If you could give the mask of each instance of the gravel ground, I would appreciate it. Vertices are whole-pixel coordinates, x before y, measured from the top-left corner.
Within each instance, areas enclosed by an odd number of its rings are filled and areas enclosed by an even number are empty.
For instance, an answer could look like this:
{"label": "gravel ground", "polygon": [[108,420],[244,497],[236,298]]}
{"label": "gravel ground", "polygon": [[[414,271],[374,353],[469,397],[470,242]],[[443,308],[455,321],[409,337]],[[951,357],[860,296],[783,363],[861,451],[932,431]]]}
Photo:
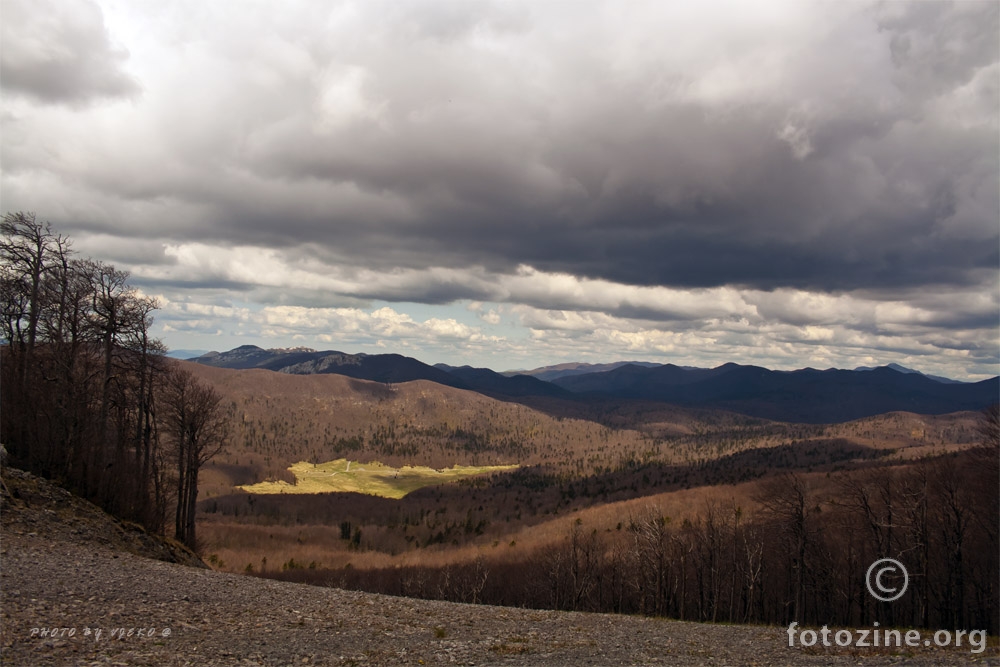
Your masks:
{"label": "gravel ground", "polygon": [[[167,665],[687,665],[1000,664],[996,647],[974,655],[967,648],[859,649],[789,648],[784,628],[712,625],[613,615],[553,612],[424,601],[314,587],[230,574],[143,557],[120,525],[87,504],[13,470],[4,476],[15,497],[3,496],[0,541],[0,661],[4,665]],[[184,556],[154,546],[156,556],[177,560]],[[17,491],[30,483],[31,492]]]}

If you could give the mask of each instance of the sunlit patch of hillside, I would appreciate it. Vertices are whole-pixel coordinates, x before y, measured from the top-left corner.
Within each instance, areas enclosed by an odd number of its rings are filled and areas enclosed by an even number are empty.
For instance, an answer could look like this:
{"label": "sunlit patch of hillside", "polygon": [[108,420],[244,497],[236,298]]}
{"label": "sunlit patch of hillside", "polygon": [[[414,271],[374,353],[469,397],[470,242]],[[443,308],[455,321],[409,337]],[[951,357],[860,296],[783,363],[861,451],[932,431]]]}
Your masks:
{"label": "sunlit patch of hillside", "polygon": [[479,475],[514,470],[519,465],[475,466],[455,466],[438,470],[423,466],[406,466],[394,468],[376,461],[367,463],[353,462],[347,459],[338,459],[330,462],[315,464],[303,461],[287,468],[295,477],[295,484],[290,484],[282,480],[264,482],[236,487],[246,492],[256,494],[310,494],[340,492],[350,492],[399,499],[420,488],[456,481]]}

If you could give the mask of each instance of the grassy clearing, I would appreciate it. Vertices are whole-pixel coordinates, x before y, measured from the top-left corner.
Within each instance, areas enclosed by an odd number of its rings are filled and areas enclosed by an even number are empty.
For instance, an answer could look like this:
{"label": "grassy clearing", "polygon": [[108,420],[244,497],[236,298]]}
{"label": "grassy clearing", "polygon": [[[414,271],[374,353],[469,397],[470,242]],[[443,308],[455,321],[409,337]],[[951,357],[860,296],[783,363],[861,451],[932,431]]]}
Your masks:
{"label": "grassy clearing", "polygon": [[352,492],[398,499],[422,487],[452,482],[473,476],[516,469],[518,465],[492,466],[458,466],[437,470],[423,466],[406,466],[396,469],[378,462],[361,463],[344,459],[318,464],[299,462],[287,468],[295,475],[296,483],[292,484],[282,481],[264,482],[236,487],[242,490],[256,494],[312,494],[336,492]]}

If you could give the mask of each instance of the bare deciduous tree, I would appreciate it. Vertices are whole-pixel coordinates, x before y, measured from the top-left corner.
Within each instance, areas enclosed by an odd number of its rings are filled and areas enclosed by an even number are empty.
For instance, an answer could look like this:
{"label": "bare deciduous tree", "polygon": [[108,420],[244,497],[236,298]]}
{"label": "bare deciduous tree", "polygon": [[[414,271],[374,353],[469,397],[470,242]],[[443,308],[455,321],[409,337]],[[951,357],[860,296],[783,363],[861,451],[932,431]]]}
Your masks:
{"label": "bare deciduous tree", "polygon": [[149,333],[156,304],[128,285],[128,275],[110,265],[74,257],[69,239],[57,235],[30,213],[8,213],[0,224],[0,335],[8,342],[0,350],[4,358],[0,368],[5,389],[0,396],[4,419],[4,437],[17,464],[54,479],[120,517],[139,522],[153,530],[162,530],[165,506],[156,435],[154,391],[165,347]]}
{"label": "bare deciduous tree", "polygon": [[163,389],[162,403],[165,423],[164,434],[171,439],[177,475],[177,502],[175,520],[175,534],[177,539],[192,548],[196,548],[195,517],[199,469],[226,446],[229,430],[228,419],[221,404],[221,397],[213,388],[198,381],[190,372],[175,367],[167,376]]}

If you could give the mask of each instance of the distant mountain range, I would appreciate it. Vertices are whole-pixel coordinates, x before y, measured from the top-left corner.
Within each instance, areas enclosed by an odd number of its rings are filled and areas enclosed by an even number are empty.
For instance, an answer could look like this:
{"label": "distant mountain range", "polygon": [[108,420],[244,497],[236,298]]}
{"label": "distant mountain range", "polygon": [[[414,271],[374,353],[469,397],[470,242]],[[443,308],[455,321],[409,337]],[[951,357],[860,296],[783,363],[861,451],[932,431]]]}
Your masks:
{"label": "distant mountain range", "polygon": [[743,366],[731,363],[712,369],[686,369],[671,365],[649,368],[627,365],[607,372],[559,378],[554,383],[579,395],[601,396],[653,400],[691,407],[712,407],[774,420],[815,423],[842,422],[892,411],[906,411],[925,414],[939,414],[964,410],[978,410],[996,401],[1000,395],[1000,377],[976,383],[949,383],[937,381],[921,374],[882,367],[864,371],[803,369],[794,371],[774,371],[754,366]]}
{"label": "distant mountain range", "polygon": [[211,353],[207,350],[195,350],[180,349],[176,350],[170,350],[167,354],[168,357],[182,360],[187,360],[202,356]]}
{"label": "distant mountain range", "polygon": [[[963,384],[962,382],[948,378],[934,375],[928,375],[912,369],[907,368],[895,363],[889,363],[886,367],[905,374],[919,374],[936,381],[948,384]],[[865,367],[864,366],[855,368],[856,371],[867,371],[876,370],[876,367]]]}
{"label": "distant mountain range", "polygon": [[572,397],[572,392],[539,378],[524,374],[509,375],[498,373],[490,369],[482,368],[474,368],[469,366],[455,367],[437,363],[436,368],[444,370],[460,380],[468,387],[486,395],[514,397],[539,396],[561,397],[568,398]]}
{"label": "distant mountain range", "polygon": [[610,363],[595,364],[575,362],[543,367],[531,370],[519,371],[508,371],[501,373],[506,376],[523,375],[531,376],[549,382],[563,377],[609,371],[625,365],[632,365],[644,367],[654,367],[662,365],[657,363],[636,361],[629,362],[623,361]]}
{"label": "distant mountain range", "polygon": [[817,423],[836,423],[893,411],[933,414],[982,409],[1000,397],[1000,377],[970,384],[926,375],[895,365],[874,368],[780,371],[731,363],[711,369],[654,364],[649,362],[601,364],[565,364],[512,374],[467,366],[431,365],[397,354],[355,354],[299,348],[266,350],[249,344],[224,353],[210,352],[191,361],[216,367],[238,369],[261,368],[289,374],[334,374],[385,383],[425,380],[494,397],[521,400],[534,397],[589,402],[635,400],[663,402],[688,407],[720,409],[778,421]]}
{"label": "distant mountain range", "polygon": [[224,353],[213,352],[191,360],[195,362],[223,368],[238,369],[261,368],[291,374],[337,374],[355,378],[385,383],[398,383],[419,380],[428,380],[442,385],[471,390],[490,396],[508,398],[531,396],[551,396],[572,397],[571,392],[546,382],[527,376],[506,377],[489,369],[476,369],[468,366],[453,367],[442,364],[431,366],[412,358],[396,354],[349,354],[337,351],[318,351],[307,348],[279,349],[267,350],[248,344]]}

